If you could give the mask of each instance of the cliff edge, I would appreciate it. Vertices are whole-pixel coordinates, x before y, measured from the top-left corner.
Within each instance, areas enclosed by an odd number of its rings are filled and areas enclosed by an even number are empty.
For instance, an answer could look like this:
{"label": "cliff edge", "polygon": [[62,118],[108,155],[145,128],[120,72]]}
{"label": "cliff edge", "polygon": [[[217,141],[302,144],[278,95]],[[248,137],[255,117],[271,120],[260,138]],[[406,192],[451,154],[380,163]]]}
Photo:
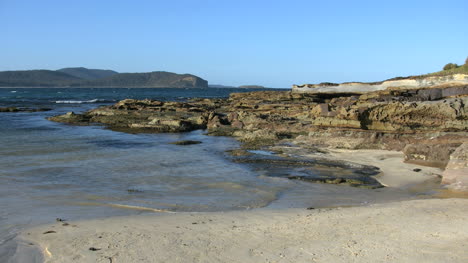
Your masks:
{"label": "cliff edge", "polygon": [[293,92],[306,93],[338,93],[347,92],[364,93],[384,90],[390,88],[395,88],[416,89],[425,88],[440,85],[468,84],[468,74],[451,74],[453,75],[439,76],[430,76],[415,78],[417,77],[399,79],[395,79],[379,82],[370,83],[356,82],[349,82],[340,84],[330,83],[313,84],[293,85],[292,90]]}

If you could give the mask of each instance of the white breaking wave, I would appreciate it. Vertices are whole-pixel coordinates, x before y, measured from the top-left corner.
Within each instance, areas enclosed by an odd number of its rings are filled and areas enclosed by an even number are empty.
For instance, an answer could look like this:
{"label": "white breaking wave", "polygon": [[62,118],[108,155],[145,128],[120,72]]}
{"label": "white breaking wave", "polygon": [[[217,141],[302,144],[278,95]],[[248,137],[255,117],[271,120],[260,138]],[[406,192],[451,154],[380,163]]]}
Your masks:
{"label": "white breaking wave", "polygon": [[62,104],[78,104],[89,103],[106,102],[113,102],[114,100],[97,99],[93,99],[91,100],[87,100],[83,101],[77,100],[61,100],[55,101],[55,103]]}

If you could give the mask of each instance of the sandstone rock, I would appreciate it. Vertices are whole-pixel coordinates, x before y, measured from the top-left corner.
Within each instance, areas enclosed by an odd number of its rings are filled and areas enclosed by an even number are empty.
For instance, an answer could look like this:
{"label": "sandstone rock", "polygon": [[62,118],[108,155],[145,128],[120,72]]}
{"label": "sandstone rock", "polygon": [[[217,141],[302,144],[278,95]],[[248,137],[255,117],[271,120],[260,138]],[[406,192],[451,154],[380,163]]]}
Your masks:
{"label": "sandstone rock", "polygon": [[56,116],[50,117],[47,119],[52,121],[59,122],[70,123],[77,124],[84,124],[88,122],[90,118],[89,116],[84,115],[80,114],[76,114],[73,112],[72,112],[65,113],[67,114]]}
{"label": "sandstone rock", "polygon": [[443,171],[442,183],[447,185],[448,188],[453,190],[460,191],[468,191],[468,141],[457,148],[450,156],[450,160],[444,172]]}
{"label": "sandstone rock", "polygon": [[352,92],[366,93],[368,92],[384,90],[388,88],[397,87],[403,87],[409,89],[420,89],[438,85],[443,85],[448,83],[456,85],[468,83],[468,75],[464,74],[452,74],[454,75],[442,76],[431,76],[419,78],[402,78],[373,83],[351,82],[346,83],[329,85],[328,83],[315,84],[293,85],[292,90],[298,93],[329,93]]}
{"label": "sandstone rock", "polygon": [[460,144],[427,144],[419,143],[417,144],[408,144],[403,150],[405,157],[405,162],[408,162],[423,165],[434,167],[445,168],[449,160],[450,156]]}

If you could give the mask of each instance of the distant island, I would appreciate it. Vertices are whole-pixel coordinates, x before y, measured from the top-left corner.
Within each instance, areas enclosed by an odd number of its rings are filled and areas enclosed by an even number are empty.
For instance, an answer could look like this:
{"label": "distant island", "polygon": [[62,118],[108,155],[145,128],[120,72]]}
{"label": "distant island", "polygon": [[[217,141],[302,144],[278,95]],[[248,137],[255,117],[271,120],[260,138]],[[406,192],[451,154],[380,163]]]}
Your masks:
{"label": "distant island", "polygon": [[0,87],[119,87],[142,88],[208,88],[208,81],[194,75],[188,74],[178,74],[169,72],[159,71],[144,73],[119,73],[113,70],[89,69],[82,67],[66,68],[55,70],[36,70],[14,71],[4,71],[0,72]]}

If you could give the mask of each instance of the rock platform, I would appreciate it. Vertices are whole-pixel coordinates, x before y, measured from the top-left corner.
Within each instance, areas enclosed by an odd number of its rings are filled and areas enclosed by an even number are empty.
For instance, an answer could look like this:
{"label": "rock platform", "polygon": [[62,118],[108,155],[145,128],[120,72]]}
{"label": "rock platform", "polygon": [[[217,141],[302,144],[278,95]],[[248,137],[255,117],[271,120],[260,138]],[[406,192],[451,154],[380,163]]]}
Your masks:
{"label": "rock platform", "polygon": [[[451,157],[462,144],[468,142],[468,84],[444,84],[442,85],[419,88],[392,87],[387,89],[362,93],[348,92],[316,93],[301,93],[289,91],[261,91],[231,94],[228,99],[195,99],[185,102],[170,102],[151,100],[123,100],[113,105],[100,107],[81,114],[70,113],[49,118],[53,121],[76,124],[102,123],[114,130],[130,132],[186,132],[199,129],[206,129],[209,135],[233,136],[242,142],[245,149],[257,149],[271,145],[298,141],[311,148],[380,149],[403,151],[405,155],[405,161],[435,167],[444,168],[452,161]],[[460,156],[466,156],[466,152],[462,153],[456,152],[457,163],[449,167],[464,167]],[[466,180],[457,175],[457,189],[465,189]],[[450,183],[454,180],[443,180]]]}

